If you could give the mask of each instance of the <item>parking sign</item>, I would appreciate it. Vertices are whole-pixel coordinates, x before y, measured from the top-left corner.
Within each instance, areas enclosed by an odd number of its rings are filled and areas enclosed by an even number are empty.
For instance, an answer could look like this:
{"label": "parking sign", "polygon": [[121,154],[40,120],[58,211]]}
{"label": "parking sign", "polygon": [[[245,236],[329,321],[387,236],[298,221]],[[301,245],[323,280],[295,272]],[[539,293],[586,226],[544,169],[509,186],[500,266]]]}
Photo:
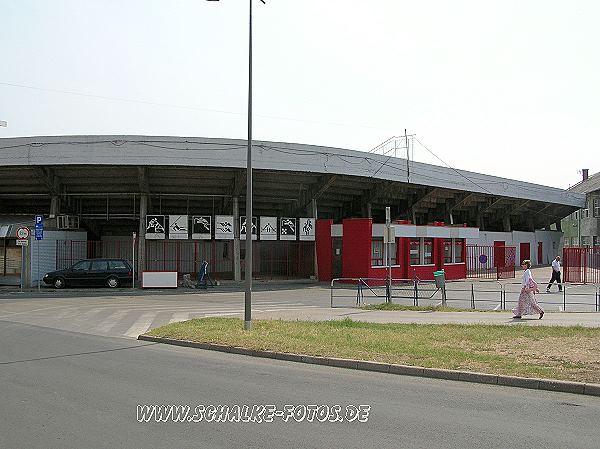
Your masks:
{"label": "parking sign", "polygon": [[43,239],[44,219],[43,215],[36,215],[35,218],[35,239],[37,240],[41,240]]}

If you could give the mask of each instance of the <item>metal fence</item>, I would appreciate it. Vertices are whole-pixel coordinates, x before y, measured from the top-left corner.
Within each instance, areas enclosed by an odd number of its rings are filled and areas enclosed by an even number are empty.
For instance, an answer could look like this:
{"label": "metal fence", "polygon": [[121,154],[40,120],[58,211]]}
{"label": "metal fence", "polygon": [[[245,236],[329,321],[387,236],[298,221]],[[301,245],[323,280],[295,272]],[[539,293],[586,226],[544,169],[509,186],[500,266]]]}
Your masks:
{"label": "metal fence", "polygon": [[466,258],[467,278],[500,279],[515,278],[516,246],[500,246],[478,245],[467,245],[466,250],[467,256]]}
{"label": "metal fence", "polygon": [[132,240],[126,241],[114,241],[110,240],[102,241],[86,241],[64,240],[57,240],[55,257],[56,259],[56,269],[64,269],[69,267],[81,259],[104,258],[111,258],[126,259],[132,265],[133,257],[133,244]]}
{"label": "metal fence", "polygon": [[[497,281],[483,281],[475,282],[451,281],[446,283],[445,291],[436,287],[434,281],[423,281],[412,279],[393,279],[391,293],[392,302],[405,305],[422,306],[436,306],[445,305],[455,308],[485,310],[508,310],[517,305],[522,283],[511,282],[503,284]],[[381,303],[386,302],[385,279],[376,278],[336,278],[331,281],[330,290],[330,299],[331,307],[360,307],[368,303]],[[562,292],[538,294],[536,298],[539,304],[551,311],[600,312],[600,285],[563,284]]]}
{"label": "metal fence", "polygon": [[[208,262],[211,275],[220,279],[232,279],[234,263],[233,258],[233,241],[209,240],[145,240],[145,264],[140,270],[175,271],[181,274],[190,273],[195,277],[203,260]],[[253,246],[253,276],[262,279],[282,279],[307,278],[314,275],[314,242],[290,241],[254,241]],[[61,240],[56,242],[56,269],[67,268],[79,260],[91,258],[112,258],[127,259],[133,266],[133,240],[81,241]],[[241,273],[244,277],[244,262],[245,248],[241,244]]]}
{"label": "metal fence", "polygon": [[[579,283],[566,284],[562,283],[562,291],[557,291],[550,293],[540,293],[536,295],[537,302],[544,308],[554,311],[564,312],[568,311],[579,312],[600,312],[600,285],[596,284],[577,284]],[[503,310],[507,310],[517,305],[522,283],[506,283],[503,287]],[[543,284],[539,284],[542,291],[544,291]]]}
{"label": "metal fence", "polygon": [[563,282],[600,284],[600,248],[584,247],[565,247],[563,250],[563,257],[562,261],[563,269]]}

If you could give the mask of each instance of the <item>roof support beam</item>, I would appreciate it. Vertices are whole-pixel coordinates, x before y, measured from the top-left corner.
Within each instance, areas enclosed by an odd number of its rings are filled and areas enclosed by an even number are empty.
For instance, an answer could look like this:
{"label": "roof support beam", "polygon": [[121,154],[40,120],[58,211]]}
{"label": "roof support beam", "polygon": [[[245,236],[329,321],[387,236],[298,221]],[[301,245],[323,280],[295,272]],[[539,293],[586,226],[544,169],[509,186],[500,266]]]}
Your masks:
{"label": "roof support beam", "polygon": [[301,195],[300,201],[298,207],[296,208],[295,215],[303,213],[309,206],[312,207],[312,201],[317,200],[334,184],[337,178],[337,175],[325,175],[320,178],[318,182],[311,185],[306,193]]}
{"label": "roof support beam", "polygon": [[147,211],[153,211],[152,205],[151,194],[148,176],[148,167],[137,167],[138,173],[138,186],[140,194],[145,194],[147,199]]}
{"label": "roof support beam", "polygon": [[231,196],[224,198],[221,211],[224,213],[228,213],[227,209],[232,200],[233,197],[239,197],[246,186],[247,171],[245,169],[241,170],[237,170],[234,175],[233,184],[231,188]]}

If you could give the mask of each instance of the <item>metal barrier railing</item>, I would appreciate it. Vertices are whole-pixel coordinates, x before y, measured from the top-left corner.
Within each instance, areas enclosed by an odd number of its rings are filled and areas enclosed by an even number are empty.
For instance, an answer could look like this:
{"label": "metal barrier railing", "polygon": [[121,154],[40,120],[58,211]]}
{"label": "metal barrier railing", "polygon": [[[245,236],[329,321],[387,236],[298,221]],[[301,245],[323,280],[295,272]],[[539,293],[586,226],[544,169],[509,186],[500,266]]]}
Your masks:
{"label": "metal barrier railing", "polygon": [[[360,307],[364,302],[364,289],[374,297],[386,299],[385,288],[385,279],[379,278],[335,278],[331,280],[330,297],[331,308],[334,308],[334,298],[354,298],[356,307]],[[344,292],[348,291],[352,291],[352,294],[343,294],[333,295],[336,289]],[[370,285],[370,283],[382,283],[382,285]]]}
{"label": "metal barrier railing", "polygon": [[[464,307],[477,308],[477,303],[491,302],[497,304],[496,310],[502,303],[502,285],[496,281],[473,283],[467,284],[460,281],[446,283],[444,287],[438,287],[434,281],[415,279],[392,279],[390,289],[390,301],[406,299],[411,300],[413,306],[419,306],[421,300],[434,300],[439,305],[445,306],[449,302],[465,302]],[[364,304],[366,297],[386,301],[385,278],[336,278],[331,281],[330,298],[331,308],[335,307],[335,299],[345,299],[348,307],[348,299],[352,297],[352,305],[358,307]],[[485,288],[475,288],[476,284]],[[497,287],[492,289],[487,286],[492,285]]]}
{"label": "metal barrier railing", "polygon": [[[390,291],[390,297],[391,301],[404,299],[411,300],[413,306],[419,306],[419,300],[432,300],[443,306],[453,301],[459,309],[463,302],[464,308],[479,309],[487,309],[480,304],[494,304],[493,310],[507,310],[511,304],[517,304],[522,283],[511,282],[503,284],[497,281],[481,281],[477,282],[449,281],[441,288],[435,287],[435,281],[425,281],[417,279],[392,279]],[[385,278],[336,278],[331,281],[330,296],[330,304],[332,308],[336,307],[336,299],[345,299],[352,298],[352,307],[361,307],[365,302],[365,297],[385,301],[386,297]],[[600,312],[600,285],[592,284],[563,284],[560,295],[549,293],[540,293],[536,298],[539,304],[549,306],[557,306],[559,311],[567,311],[568,305],[571,310],[578,308],[586,310],[590,308],[596,312]],[[351,306],[346,303],[345,307]]]}
{"label": "metal barrier railing", "polygon": [[478,309],[477,304],[482,303],[486,304],[489,303],[497,305],[492,309],[497,310],[502,308],[502,284],[497,281],[483,281],[467,283],[465,282],[457,281],[455,282],[448,282],[445,289],[446,299],[446,303],[451,301],[468,303],[468,307],[472,309]]}
{"label": "metal barrier railing", "polygon": [[[543,293],[545,284],[538,284],[541,286],[540,293],[536,295],[537,302],[542,305],[553,306],[557,306],[560,311],[567,311],[567,306],[580,306],[592,308],[596,312],[600,312],[600,285],[594,284],[571,283],[567,284],[563,283],[558,285],[562,287],[558,295],[554,293]],[[504,299],[503,310],[507,310],[507,298],[507,294],[511,295],[514,299],[508,301],[517,305],[522,283],[514,283],[506,283],[503,287],[503,295]]]}

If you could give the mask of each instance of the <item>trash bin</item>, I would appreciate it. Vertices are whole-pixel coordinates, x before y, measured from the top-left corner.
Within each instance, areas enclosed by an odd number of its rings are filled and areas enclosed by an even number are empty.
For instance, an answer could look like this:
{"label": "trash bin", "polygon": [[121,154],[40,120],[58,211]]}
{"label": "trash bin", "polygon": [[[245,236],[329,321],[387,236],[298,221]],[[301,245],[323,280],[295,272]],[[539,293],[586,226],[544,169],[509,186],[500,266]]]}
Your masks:
{"label": "trash bin", "polygon": [[441,271],[435,271],[433,274],[435,282],[435,284],[437,288],[441,288],[445,287],[445,275],[444,270],[439,270]]}

